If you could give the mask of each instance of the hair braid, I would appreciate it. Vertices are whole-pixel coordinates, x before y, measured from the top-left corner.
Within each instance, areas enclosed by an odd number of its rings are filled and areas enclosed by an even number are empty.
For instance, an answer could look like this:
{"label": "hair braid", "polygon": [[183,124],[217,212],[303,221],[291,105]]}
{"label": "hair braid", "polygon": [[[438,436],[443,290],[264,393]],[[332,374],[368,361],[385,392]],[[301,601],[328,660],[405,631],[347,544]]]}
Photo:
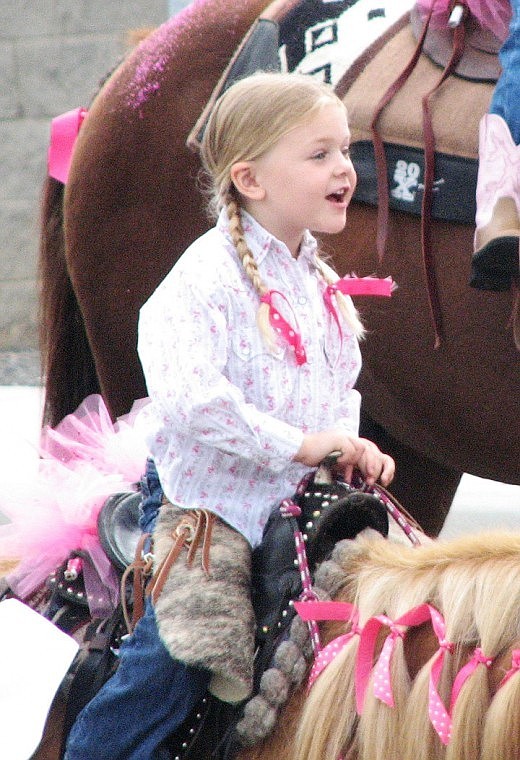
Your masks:
{"label": "hair braid", "polygon": [[[260,297],[267,293],[268,289],[261,277],[255,260],[245,240],[240,213],[240,208],[238,203],[231,193],[227,194],[226,201],[226,209],[228,214],[230,234],[246,274]],[[257,323],[261,334],[269,349],[275,351],[277,344],[276,336],[270,325],[268,304],[261,302],[257,314]]]}

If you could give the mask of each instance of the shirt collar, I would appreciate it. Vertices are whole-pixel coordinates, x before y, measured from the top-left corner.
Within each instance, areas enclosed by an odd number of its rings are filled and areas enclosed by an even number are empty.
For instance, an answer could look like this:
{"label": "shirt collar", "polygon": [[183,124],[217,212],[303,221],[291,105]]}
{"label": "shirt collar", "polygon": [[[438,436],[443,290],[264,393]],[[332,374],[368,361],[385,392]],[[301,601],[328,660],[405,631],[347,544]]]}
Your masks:
{"label": "shirt collar", "polygon": [[[252,216],[247,212],[241,209],[241,215],[245,238],[257,264],[260,265],[267,255],[271,252],[287,256],[293,258],[286,245],[269,232]],[[311,265],[315,264],[317,253],[317,241],[310,232],[306,229],[300,249],[298,261],[306,261]],[[217,220],[217,227],[230,241],[229,223],[226,209],[222,209]]]}

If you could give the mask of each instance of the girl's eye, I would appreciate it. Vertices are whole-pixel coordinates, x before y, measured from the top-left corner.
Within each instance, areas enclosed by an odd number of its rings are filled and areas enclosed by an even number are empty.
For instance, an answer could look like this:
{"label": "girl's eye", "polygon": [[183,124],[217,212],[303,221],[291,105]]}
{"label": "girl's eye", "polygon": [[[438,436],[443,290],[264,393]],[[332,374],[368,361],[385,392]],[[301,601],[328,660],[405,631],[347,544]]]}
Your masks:
{"label": "girl's eye", "polygon": [[321,160],[325,158],[326,154],[326,152],[324,151],[319,151],[313,155],[313,158],[316,160]]}
{"label": "girl's eye", "polygon": [[348,147],[346,147],[342,149],[342,153],[345,158],[348,159],[350,158],[350,148]]}

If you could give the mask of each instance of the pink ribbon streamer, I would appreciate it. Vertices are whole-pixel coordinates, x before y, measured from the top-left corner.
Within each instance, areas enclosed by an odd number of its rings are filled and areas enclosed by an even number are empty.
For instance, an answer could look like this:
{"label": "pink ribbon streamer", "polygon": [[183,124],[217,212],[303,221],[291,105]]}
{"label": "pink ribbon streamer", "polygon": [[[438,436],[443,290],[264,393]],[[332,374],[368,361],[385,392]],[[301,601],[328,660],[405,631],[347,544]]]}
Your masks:
{"label": "pink ribbon streamer", "polygon": [[67,183],[72,157],[74,145],[81,126],[88,113],[86,109],[80,107],[55,117],[51,122],[51,127],[50,142],[48,152],[48,175],[65,184]]}
{"label": "pink ribbon streamer", "polygon": [[299,616],[305,621],[344,621],[352,623],[350,631],[335,638],[331,641],[317,653],[309,676],[307,688],[310,689],[320,674],[335,658],[355,635],[360,635],[361,631],[358,625],[359,619],[359,614],[355,605],[346,602],[324,601],[309,601],[307,602],[295,602],[294,606]]}
{"label": "pink ribbon streamer", "polygon": [[302,343],[301,335],[294,329],[290,325],[281,315],[277,309],[273,306],[272,301],[273,295],[278,295],[290,306],[288,299],[280,292],[276,290],[270,290],[261,297],[261,302],[269,305],[269,315],[270,323],[274,331],[279,335],[293,348],[297,364],[300,365],[307,363],[306,353]]}
{"label": "pink ribbon streamer", "polygon": [[394,287],[394,283],[391,277],[384,278],[362,277],[351,276],[340,279],[326,287],[323,296],[326,307],[334,319],[341,337],[342,333],[340,321],[336,309],[334,305],[332,296],[340,291],[343,295],[356,296],[377,296],[390,297]]}
{"label": "pink ribbon streamer", "polygon": [[461,668],[456,677],[452,689],[450,707],[450,714],[452,714],[461,690],[464,684],[467,680],[475,671],[479,665],[483,665],[487,668],[490,668],[493,662],[493,658],[486,656],[481,648],[477,647],[474,651],[473,655],[466,665]]}
{"label": "pink ribbon streamer", "polygon": [[[342,278],[326,287],[323,296],[326,307],[333,317],[337,325],[341,338],[342,334],[340,321],[332,299],[333,294],[339,291],[345,295],[383,296],[387,297],[391,296],[394,285],[392,278],[356,277],[350,277]],[[280,296],[287,304],[292,309],[288,300],[280,291],[271,289],[260,297],[261,302],[269,305],[269,320],[272,328],[294,351],[297,364],[300,366],[306,363],[307,359],[301,336],[296,329],[287,322],[273,305],[273,295]]]}
{"label": "pink ribbon streamer", "polygon": [[506,684],[510,680],[512,676],[519,672],[520,672],[520,649],[512,649],[512,662],[511,667],[506,673],[500,683],[498,688],[499,688]]}
{"label": "pink ribbon streamer", "polygon": [[422,604],[409,611],[395,621],[384,615],[374,617],[367,622],[362,632],[356,667],[356,703],[358,714],[362,713],[369,678],[373,667],[374,651],[378,634],[382,626],[386,626],[391,630],[385,641],[374,670],[374,695],[389,706],[394,707],[394,699],[391,685],[390,666],[397,639],[404,636],[408,627],[421,625],[430,619],[439,643],[439,652],[432,665],[429,687],[429,715],[436,730],[446,736],[451,730],[451,720],[443,705],[437,690],[438,683],[446,651],[451,651],[454,646],[445,640],[445,625],[441,614],[429,604]]}

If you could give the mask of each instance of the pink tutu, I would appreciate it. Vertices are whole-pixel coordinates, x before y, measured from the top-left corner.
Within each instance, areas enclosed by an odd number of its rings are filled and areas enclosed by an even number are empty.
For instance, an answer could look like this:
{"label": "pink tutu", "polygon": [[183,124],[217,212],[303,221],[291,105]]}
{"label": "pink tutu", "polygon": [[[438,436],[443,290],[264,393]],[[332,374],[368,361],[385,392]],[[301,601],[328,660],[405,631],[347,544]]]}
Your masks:
{"label": "pink tutu", "polygon": [[24,482],[10,485],[7,493],[0,495],[0,510],[11,522],[0,526],[0,559],[20,558],[20,563],[8,579],[12,590],[24,600],[75,550],[87,553],[96,572],[84,574],[88,597],[96,600],[96,609],[91,608],[92,614],[106,613],[117,600],[117,576],[100,545],[97,530],[97,519],[101,508],[108,497],[114,493],[135,490],[144,470],[148,453],[142,437],[134,423],[137,413],[146,401],[137,402],[130,414],[113,424],[101,396],[94,395],[87,398],[74,413],[66,417],[55,429],[45,428],[41,433],[39,466],[36,475]]}
{"label": "pink tutu", "polygon": [[[491,31],[500,41],[504,41],[508,34],[509,23],[511,19],[512,12],[509,0],[466,0],[469,10],[483,29]],[[434,28],[446,28],[452,4],[451,0],[417,0],[417,4],[422,16],[426,17],[433,6],[433,11],[431,23]]]}

